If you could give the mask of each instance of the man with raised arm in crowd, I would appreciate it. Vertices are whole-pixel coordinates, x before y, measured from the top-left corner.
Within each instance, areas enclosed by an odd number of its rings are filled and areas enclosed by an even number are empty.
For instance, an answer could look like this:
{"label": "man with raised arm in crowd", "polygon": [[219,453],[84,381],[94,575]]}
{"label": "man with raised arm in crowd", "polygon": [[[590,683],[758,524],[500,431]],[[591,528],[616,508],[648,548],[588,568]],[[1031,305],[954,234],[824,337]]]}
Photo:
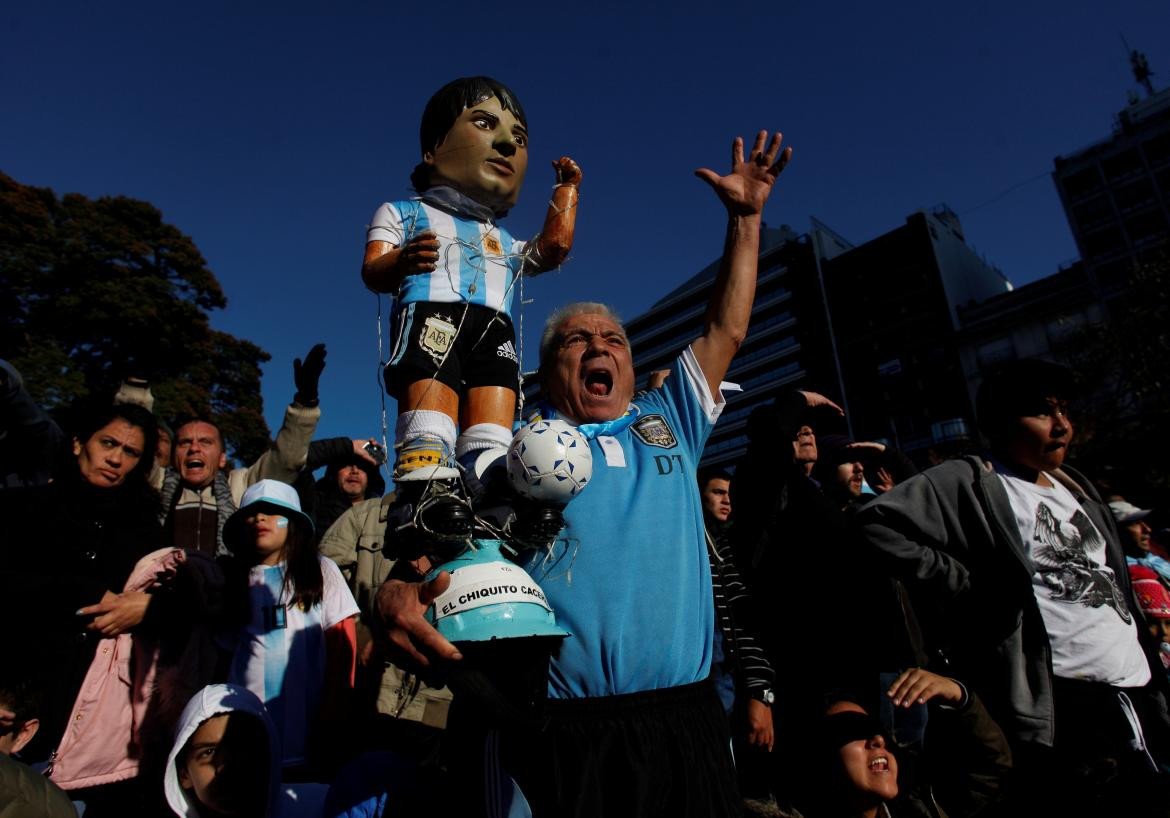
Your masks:
{"label": "man with raised arm in crowd", "polygon": [[[561,624],[571,633],[550,660],[546,700],[535,705],[539,718],[512,724],[498,733],[499,761],[506,773],[504,801],[527,802],[534,816],[731,816],[741,814],[725,716],[710,681],[714,612],[702,512],[693,478],[703,446],[723,405],[720,383],[747,330],[755,289],[762,209],[791,152],[761,131],[745,160],[742,139],[734,140],[732,172],[723,177],[705,168],[696,174],[711,185],[728,211],[728,225],[722,265],[712,287],[703,334],[681,353],[665,386],[634,399],[634,376],[629,342],[620,323],[604,305],[579,302],[552,315],[542,336],[540,374],[549,402],[540,413],[572,422],[589,440],[594,463],[591,484],[565,508],[565,526],[551,551],[522,555],[523,565],[543,589]],[[451,581],[444,573],[429,583],[387,582],[377,598],[393,644],[422,665],[460,660],[461,653],[425,622],[424,611]],[[663,474],[663,458],[673,466]]]}
{"label": "man with raised arm in crowd", "polygon": [[324,367],[326,351],[323,344],[316,344],[303,361],[294,360],[294,378],[297,389],[293,401],[286,410],[284,422],[270,448],[248,467],[223,472],[227,465],[227,453],[221,430],[211,421],[203,419],[189,420],[176,428],[172,454],[173,468],[166,470],[161,491],[161,521],[166,543],[212,555],[223,552],[222,529],[227,519],[235,510],[247,487],[263,479],[275,479],[292,484],[305,464],[309,444],[319,418],[318,383]]}

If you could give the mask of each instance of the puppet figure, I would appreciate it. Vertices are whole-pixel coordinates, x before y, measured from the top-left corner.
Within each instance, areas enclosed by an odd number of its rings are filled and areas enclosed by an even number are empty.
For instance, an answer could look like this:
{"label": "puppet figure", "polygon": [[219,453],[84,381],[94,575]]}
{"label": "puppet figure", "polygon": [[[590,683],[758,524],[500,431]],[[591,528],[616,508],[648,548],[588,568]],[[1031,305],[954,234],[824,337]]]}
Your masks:
{"label": "puppet figure", "polygon": [[485,465],[507,455],[517,403],[520,365],[510,313],[514,287],[520,275],[533,275],[558,267],[568,255],[573,238],[581,170],[568,156],[553,162],[556,181],[543,228],[530,242],[513,239],[497,222],[516,203],[528,164],[527,118],[513,92],[492,78],[475,77],[455,80],[439,90],[426,105],[420,130],[422,160],[410,177],[418,197],[379,206],[368,230],[362,277],[369,289],[395,294],[394,346],[385,374],[386,387],[397,402],[395,479],[406,526],[413,522],[429,537],[460,541],[471,534],[472,514],[468,503],[459,498],[459,463],[473,492]]}

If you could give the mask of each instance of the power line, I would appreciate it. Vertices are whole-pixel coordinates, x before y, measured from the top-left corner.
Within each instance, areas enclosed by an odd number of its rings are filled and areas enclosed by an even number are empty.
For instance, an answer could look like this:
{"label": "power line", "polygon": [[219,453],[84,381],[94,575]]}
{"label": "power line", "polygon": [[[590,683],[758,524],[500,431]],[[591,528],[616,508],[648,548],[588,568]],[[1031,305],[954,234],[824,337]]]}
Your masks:
{"label": "power line", "polygon": [[1042,178],[1049,176],[1050,171],[1046,170],[1013,185],[990,199],[964,211],[960,215],[965,216],[999,201],[1015,191]]}

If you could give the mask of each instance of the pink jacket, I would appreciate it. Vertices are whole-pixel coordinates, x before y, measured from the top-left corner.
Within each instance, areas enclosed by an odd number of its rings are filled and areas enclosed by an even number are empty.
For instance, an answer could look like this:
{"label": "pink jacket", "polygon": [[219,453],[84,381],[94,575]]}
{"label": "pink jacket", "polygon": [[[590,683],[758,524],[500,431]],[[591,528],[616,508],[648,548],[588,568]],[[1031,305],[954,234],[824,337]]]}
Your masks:
{"label": "pink jacket", "polygon": [[[210,634],[195,631],[178,664],[161,671],[158,665],[160,644],[156,638],[127,633],[101,640],[73,707],[66,730],[49,766],[49,777],[63,789],[69,790],[126,780],[137,776],[146,746],[162,740],[169,747],[170,731],[190,695],[207,683],[215,667],[215,646]],[[125,585],[124,591],[148,591],[171,581],[180,569],[219,573],[219,567],[211,560],[172,547],[150,553],[137,563]],[[155,737],[144,735],[144,723],[154,726]]]}

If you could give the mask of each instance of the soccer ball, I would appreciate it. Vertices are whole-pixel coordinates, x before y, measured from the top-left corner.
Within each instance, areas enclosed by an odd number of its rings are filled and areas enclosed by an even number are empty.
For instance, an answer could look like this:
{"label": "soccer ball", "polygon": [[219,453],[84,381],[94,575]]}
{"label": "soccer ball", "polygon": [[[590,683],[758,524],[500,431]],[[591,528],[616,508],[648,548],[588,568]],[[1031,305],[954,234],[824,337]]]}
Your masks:
{"label": "soccer ball", "polygon": [[515,435],[508,454],[507,467],[509,479],[515,490],[523,496],[539,501],[566,504],[583,489],[592,476],[592,456],[588,442],[578,430],[561,420],[536,420],[522,427]]}

